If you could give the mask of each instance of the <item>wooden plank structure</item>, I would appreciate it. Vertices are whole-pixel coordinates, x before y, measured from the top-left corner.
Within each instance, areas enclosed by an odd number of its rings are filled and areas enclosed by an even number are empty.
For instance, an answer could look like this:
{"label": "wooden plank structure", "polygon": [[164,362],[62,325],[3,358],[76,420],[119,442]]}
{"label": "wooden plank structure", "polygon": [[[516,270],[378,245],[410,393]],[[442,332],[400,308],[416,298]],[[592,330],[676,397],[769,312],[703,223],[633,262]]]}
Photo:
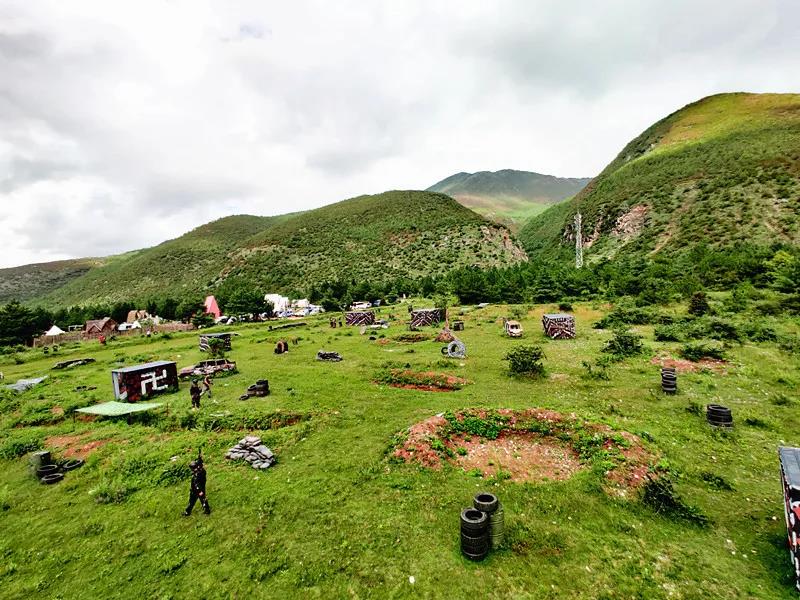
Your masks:
{"label": "wooden plank structure", "polygon": [[171,361],[158,361],[112,370],[111,374],[115,399],[131,402],[135,402],[148,397],[162,393],[178,391],[179,386],[176,362]]}
{"label": "wooden plank structure", "polygon": [[784,504],[784,513],[787,530],[787,545],[795,575],[796,588],[800,591],[800,544],[797,539],[800,535],[800,448],[790,447],[779,447],[779,453]]}
{"label": "wooden plank structure", "polygon": [[562,313],[557,313],[553,314],[544,314],[542,318],[542,322],[545,334],[552,339],[570,339],[575,338],[576,334],[575,318],[571,315]]}
{"label": "wooden plank structure", "polygon": [[351,311],[345,313],[345,324],[349,326],[360,326],[371,325],[375,323],[375,313],[372,311]]}
{"label": "wooden plank structure", "polygon": [[223,332],[219,333],[200,334],[199,338],[199,350],[205,352],[209,351],[209,339],[214,338],[222,341],[223,350],[231,350],[231,339],[234,334],[229,332]]}
{"label": "wooden plank structure", "polygon": [[434,326],[445,320],[445,310],[438,308],[431,308],[427,309],[415,309],[410,312],[410,327],[413,328],[427,326]]}

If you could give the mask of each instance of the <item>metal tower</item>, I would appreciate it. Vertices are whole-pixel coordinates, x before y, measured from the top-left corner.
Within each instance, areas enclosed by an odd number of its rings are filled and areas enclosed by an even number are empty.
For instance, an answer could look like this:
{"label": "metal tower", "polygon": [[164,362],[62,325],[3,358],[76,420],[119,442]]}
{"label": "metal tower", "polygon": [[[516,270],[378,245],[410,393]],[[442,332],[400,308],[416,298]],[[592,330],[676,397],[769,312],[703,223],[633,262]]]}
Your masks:
{"label": "metal tower", "polygon": [[582,268],[583,264],[582,235],[582,215],[578,212],[575,216],[574,220],[575,234],[575,265],[578,269]]}

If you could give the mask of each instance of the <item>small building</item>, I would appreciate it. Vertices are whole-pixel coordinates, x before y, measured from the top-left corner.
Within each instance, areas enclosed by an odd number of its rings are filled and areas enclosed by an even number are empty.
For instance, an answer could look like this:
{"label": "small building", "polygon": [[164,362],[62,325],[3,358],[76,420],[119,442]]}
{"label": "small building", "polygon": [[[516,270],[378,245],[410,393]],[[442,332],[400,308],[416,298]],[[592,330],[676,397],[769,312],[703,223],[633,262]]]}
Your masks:
{"label": "small building", "polygon": [[437,325],[445,320],[445,310],[440,308],[429,308],[427,309],[413,309],[410,313],[410,324],[411,328]]}
{"label": "small building", "polygon": [[282,313],[288,310],[290,303],[289,298],[278,294],[267,294],[263,297],[265,301],[271,303],[273,307],[273,311],[275,314]]}
{"label": "small building", "polygon": [[575,338],[576,334],[575,318],[571,315],[563,313],[557,313],[553,314],[544,314],[542,318],[544,333],[549,337],[553,339],[570,339]]}
{"label": "small building", "polygon": [[223,315],[219,307],[215,297],[213,295],[209,295],[205,300],[204,305],[205,309],[205,313],[211,315],[216,319],[217,319]]}
{"label": "small building", "polygon": [[176,363],[172,361],[158,361],[112,370],[111,374],[115,398],[129,402],[136,402],[142,399],[162,393],[178,391],[179,386]]}
{"label": "small building", "polygon": [[104,317],[106,318],[86,321],[84,328],[85,335],[95,337],[102,335],[112,335],[116,330],[118,325],[116,321],[109,317]]}
{"label": "small building", "polygon": [[231,350],[232,346],[231,343],[231,339],[234,334],[230,332],[221,332],[219,333],[213,333],[201,334],[199,337],[199,350],[204,352],[209,351],[209,339],[217,339],[221,340],[223,350]]}
{"label": "small building", "polygon": [[54,324],[44,335],[50,337],[62,335],[65,333],[61,328]]}

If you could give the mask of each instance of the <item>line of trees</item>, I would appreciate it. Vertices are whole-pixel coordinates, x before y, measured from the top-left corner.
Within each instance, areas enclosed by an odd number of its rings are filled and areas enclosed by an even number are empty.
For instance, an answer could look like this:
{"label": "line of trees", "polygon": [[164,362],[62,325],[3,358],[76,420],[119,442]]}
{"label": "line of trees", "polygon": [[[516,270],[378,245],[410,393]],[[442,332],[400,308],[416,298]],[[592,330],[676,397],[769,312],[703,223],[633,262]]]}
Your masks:
{"label": "line of trees", "polygon": [[[565,261],[529,262],[502,269],[459,268],[442,277],[404,278],[375,282],[341,279],[311,284],[306,291],[310,301],[321,305],[328,311],[344,310],[355,301],[394,303],[401,296],[419,295],[430,298],[455,295],[461,304],[475,304],[481,302],[538,303],[577,299],[634,297],[639,305],[664,304],[706,289],[731,289],[743,283],[763,288],[769,287],[787,294],[786,310],[800,312],[800,248],[784,246],[771,247],[744,245],[721,249],[700,245],[681,255],[655,258],[635,257],[605,261],[578,269]],[[51,311],[41,308],[29,308],[15,301],[0,307],[0,346],[25,344],[55,323],[65,329],[70,324],[81,324],[90,319],[111,316],[116,322],[125,322],[129,310],[142,309],[166,319],[186,321],[203,312],[203,298],[195,295],[184,298],[156,298],[143,302],[118,302],[113,304],[73,307]],[[264,300],[260,291],[245,280],[231,278],[213,291],[227,315],[272,313],[272,306]]]}

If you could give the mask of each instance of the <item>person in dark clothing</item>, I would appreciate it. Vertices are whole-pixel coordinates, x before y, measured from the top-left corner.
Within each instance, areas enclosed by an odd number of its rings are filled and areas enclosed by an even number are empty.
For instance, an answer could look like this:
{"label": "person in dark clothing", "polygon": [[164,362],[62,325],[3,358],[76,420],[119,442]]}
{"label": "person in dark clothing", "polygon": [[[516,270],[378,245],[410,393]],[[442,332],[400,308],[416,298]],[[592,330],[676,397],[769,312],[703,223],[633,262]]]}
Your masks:
{"label": "person in dark clothing", "polygon": [[202,392],[197,379],[194,379],[190,387],[190,394],[191,398],[192,408],[200,408],[200,399],[202,395]]}
{"label": "person in dark clothing", "polygon": [[196,502],[199,500],[203,508],[205,514],[210,514],[211,510],[206,495],[206,472],[201,462],[197,461],[191,461],[189,465],[192,471],[192,477],[190,487],[189,503],[183,514],[185,516],[190,516]]}

